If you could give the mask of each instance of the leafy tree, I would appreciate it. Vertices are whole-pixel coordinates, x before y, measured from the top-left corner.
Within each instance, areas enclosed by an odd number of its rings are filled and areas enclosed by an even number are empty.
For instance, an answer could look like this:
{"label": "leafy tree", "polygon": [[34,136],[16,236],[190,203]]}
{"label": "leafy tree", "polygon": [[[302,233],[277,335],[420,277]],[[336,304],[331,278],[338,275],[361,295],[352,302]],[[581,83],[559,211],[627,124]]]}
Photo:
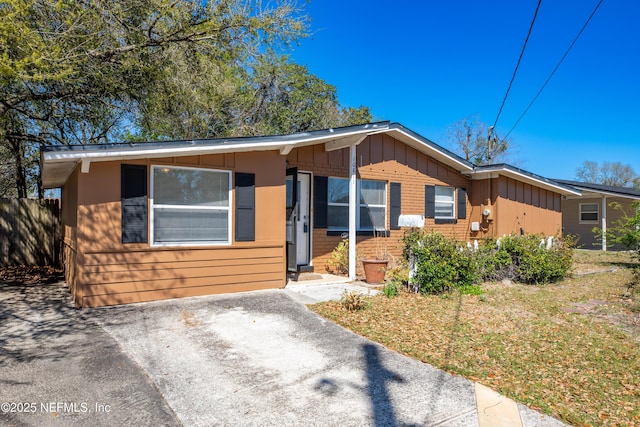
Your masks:
{"label": "leafy tree", "polygon": [[[618,210],[622,213],[622,217],[614,222],[614,226],[607,228],[607,242],[613,244],[619,244],[625,247],[629,250],[640,260],[640,202],[635,202],[630,205],[632,212],[626,211],[623,205],[616,202],[610,204],[614,209]],[[596,235],[601,235],[602,230],[595,227],[594,232],[599,233]]]}
{"label": "leafy tree", "polygon": [[640,188],[640,176],[638,176],[630,165],[625,165],[620,162],[603,162],[602,164],[592,161],[585,161],[581,166],[576,169],[575,177],[579,181],[613,186],[626,187],[633,187]]}
{"label": "leafy tree", "polygon": [[509,142],[504,139],[500,139],[492,132],[490,134],[486,124],[482,123],[477,116],[470,116],[456,122],[448,128],[448,141],[454,148],[454,150],[460,152],[465,159],[477,165],[483,165],[497,162],[504,156],[509,148]]}
{"label": "leafy tree", "polygon": [[[0,191],[22,197],[37,190],[42,195],[37,168],[37,152],[40,144],[104,143],[125,136],[138,139],[193,138],[280,132],[369,121],[369,110],[363,107],[356,109],[342,108],[337,102],[334,87],[311,75],[306,68],[287,63],[275,53],[291,46],[297,39],[306,35],[307,19],[294,0],[277,0],[266,4],[244,0],[203,1],[199,0],[133,0],[125,2],[87,1],[6,0],[0,7],[0,151],[2,155]],[[15,181],[15,192],[5,189],[7,181]]]}

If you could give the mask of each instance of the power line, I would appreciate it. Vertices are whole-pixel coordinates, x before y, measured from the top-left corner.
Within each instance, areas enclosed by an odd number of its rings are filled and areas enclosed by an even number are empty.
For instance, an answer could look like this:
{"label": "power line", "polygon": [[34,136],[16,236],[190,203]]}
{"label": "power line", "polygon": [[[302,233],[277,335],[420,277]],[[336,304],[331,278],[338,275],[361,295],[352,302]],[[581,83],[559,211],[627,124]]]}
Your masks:
{"label": "power line", "polygon": [[505,136],[505,140],[519,123],[529,110],[535,102],[539,96],[545,88],[560,66],[581,35],[600,6],[604,0],[600,0],[584,24],[555,67],[540,89],[512,127]]}
{"label": "power line", "polygon": [[542,0],[539,0],[532,20],[519,57],[509,84],[507,90],[503,99],[496,118],[492,127],[490,128],[494,129],[498,121],[502,111],[515,78],[520,64],[533,28]]}

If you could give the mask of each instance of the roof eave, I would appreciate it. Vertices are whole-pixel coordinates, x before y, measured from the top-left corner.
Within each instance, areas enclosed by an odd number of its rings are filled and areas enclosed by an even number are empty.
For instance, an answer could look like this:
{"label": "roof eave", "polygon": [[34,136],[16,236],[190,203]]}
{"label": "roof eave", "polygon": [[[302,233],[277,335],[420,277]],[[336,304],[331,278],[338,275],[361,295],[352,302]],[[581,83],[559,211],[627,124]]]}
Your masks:
{"label": "roof eave", "polygon": [[524,173],[518,169],[506,166],[486,166],[484,167],[478,167],[468,174],[473,180],[486,179],[501,175],[503,175],[524,182],[567,196],[580,196],[582,193],[578,190],[572,187],[566,186],[548,179],[530,174]]}
{"label": "roof eave", "polygon": [[[147,159],[196,155],[204,155],[256,151],[278,151],[283,155],[288,154],[292,148],[323,143],[327,144],[331,142],[346,139],[360,142],[366,135],[388,129],[388,121],[335,129],[328,129],[321,132],[313,132],[281,136],[249,138],[236,143],[233,139],[223,140],[204,140],[190,143],[186,140],[179,145],[171,142],[147,144],[143,143],[137,144],[106,146],[57,147],[53,149],[43,151],[41,155],[43,170],[43,187],[48,188],[54,188],[62,186],[79,163],[86,162],[98,162]],[[51,167],[57,167],[59,174],[49,179]]]}

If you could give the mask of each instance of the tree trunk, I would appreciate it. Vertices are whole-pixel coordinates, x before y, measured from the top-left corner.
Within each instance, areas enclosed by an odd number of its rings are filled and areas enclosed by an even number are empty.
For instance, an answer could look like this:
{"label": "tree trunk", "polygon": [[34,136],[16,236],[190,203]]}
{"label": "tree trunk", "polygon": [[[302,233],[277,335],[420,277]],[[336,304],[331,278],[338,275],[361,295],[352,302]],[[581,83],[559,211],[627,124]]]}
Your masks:
{"label": "tree trunk", "polygon": [[20,140],[18,139],[9,138],[9,142],[11,147],[16,169],[16,187],[18,198],[27,198],[27,188],[26,171],[24,165],[24,153],[23,146]]}

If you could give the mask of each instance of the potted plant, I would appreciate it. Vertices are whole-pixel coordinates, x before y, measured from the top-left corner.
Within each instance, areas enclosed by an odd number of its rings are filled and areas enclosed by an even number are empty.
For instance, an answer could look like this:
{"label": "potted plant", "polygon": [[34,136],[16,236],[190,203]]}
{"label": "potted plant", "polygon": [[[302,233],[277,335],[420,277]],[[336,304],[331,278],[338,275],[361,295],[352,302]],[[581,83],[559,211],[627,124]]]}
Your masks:
{"label": "potted plant", "polygon": [[384,280],[386,270],[389,260],[389,256],[387,252],[386,244],[382,239],[381,233],[384,231],[376,231],[375,229],[373,233],[375,249],[375,258],[366,258],[362,260],[365,277],[365,281],[370,284],[381,284]]}

